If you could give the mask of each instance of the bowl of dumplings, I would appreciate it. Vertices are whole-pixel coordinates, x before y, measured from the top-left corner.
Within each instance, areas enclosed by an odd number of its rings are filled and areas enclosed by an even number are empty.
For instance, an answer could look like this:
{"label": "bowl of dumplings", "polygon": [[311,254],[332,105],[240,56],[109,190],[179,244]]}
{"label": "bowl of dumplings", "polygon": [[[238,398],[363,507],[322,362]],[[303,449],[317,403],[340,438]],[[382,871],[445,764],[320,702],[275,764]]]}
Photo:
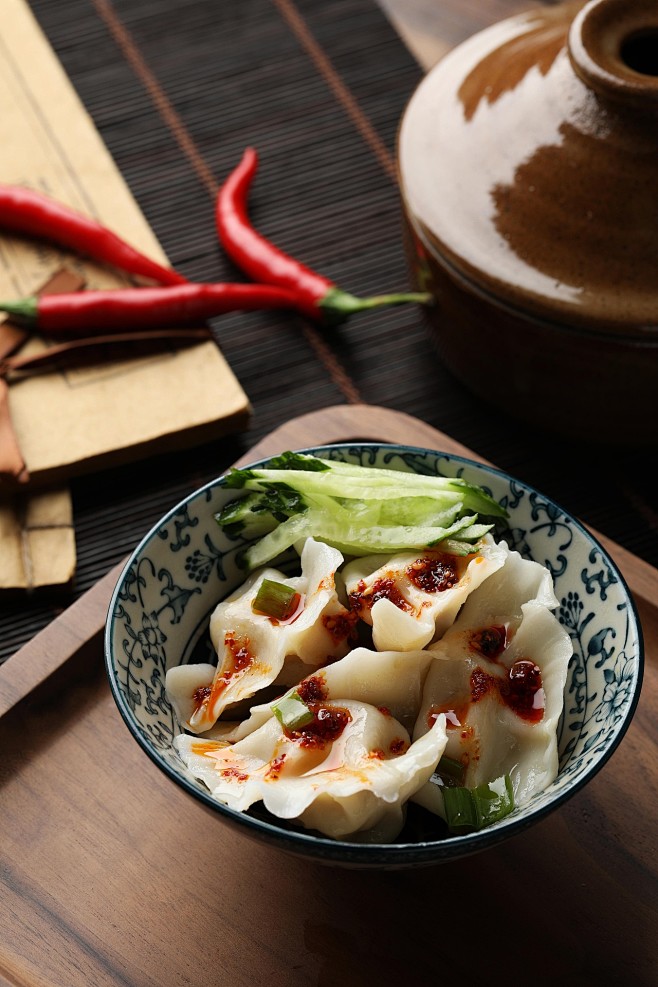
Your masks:
{"label": "bowl of dumplings", "polygon": [[443,452],[398,445],[363,443],[293,451],[217,478],[172,508],[147,534],[128,560],[112,595],[105,635],[106,668],[115,702],[133,738],[172,781],[216,813],[218,820],[283,851],[330,864],[375,868],[428,866],[490,848],[539,821],[574,795],[603,767],[627,731],[639,698],[643,665],[642,634],[633,601],[616,564],[580,522],[540,492],[495,468]]}

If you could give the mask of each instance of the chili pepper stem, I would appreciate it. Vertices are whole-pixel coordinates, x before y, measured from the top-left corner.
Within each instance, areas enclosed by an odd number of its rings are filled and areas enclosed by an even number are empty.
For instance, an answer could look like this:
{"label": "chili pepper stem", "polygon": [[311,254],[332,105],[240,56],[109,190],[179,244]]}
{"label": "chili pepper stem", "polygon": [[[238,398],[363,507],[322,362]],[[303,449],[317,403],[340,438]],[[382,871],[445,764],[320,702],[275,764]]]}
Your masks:
{"label": "chili pepper stem", "polygon": [[428,293],[398,293],[360,298],[336,288],[331,288],[317,303],[318,308],[332,320],[343,321],[353,314],[361,311],[383,307],[412,303],[424,305],[432,304],[432,295]]}
{"label": "chili pepper stem", "polygon": [[30,296],[19,300],[8,302],[0,302],[0,310],[6,313],[13,320],[18,323],[27,327],[34,327],[38,319],[38,296]]}

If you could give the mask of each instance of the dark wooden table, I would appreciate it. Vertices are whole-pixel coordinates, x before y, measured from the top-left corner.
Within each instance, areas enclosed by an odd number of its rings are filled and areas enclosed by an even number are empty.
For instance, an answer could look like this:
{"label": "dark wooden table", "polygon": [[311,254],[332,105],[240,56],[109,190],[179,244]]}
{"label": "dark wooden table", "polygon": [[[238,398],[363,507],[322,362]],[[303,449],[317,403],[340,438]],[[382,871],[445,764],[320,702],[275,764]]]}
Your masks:
{"label": "dark wooden table", "polygon": [[[435,983],[437,979],[513,979],[515,983],[653,984],[658,980],[656,838],[656,650],[658,639],[658,514],[647,460],[655,455],[538,434],[523,422],[492,412],[451,379],[433,352],[420,313],[401,309],[364,316],[344,330],[322,333],[302,321],[264,314],[230,316],[212,324],[214,334],[254,405],[251,428],[233,439],[76,480],[73,489],[79,561],[77,583],[66,598],[18,598],[1,605],[3,671],[23,667],[25,676],[0,723],[4,803],[0,823],[0,985],[58,985],[305,984]],[[275,444],[331,429],[323,417],[286,431],[289,419],[339,406],[339,433],[358,435],[362,404],[382,407],[381,437],[432,442],[433,428],[547,493],[617,543],[633,580],[647,640],[645,691],[628,738],[600,776],[557,814],[509,844],[462,862],[415,872],[364,874],[292,861],[232,833],[166,780],[130,740],[106,688],[98,633],[112,570],[167,508],[276,432]],[[511,0],[380,0],[391,21],[372,0],[242,0],[239,5],[198,0],[30,0],[33,9],[171,261],[193,280],[224,278],[236,274],[216,246],[211,209],[213,190],[250,142],[260,149],[263,175],[252,203],[260,227],[278,243],[359,295],[407,283],[395,179],[394,142],[400,113],[423,72],[447,49],[486,25],[531,5]],[[54,654],[53,674],[36,687]]]}

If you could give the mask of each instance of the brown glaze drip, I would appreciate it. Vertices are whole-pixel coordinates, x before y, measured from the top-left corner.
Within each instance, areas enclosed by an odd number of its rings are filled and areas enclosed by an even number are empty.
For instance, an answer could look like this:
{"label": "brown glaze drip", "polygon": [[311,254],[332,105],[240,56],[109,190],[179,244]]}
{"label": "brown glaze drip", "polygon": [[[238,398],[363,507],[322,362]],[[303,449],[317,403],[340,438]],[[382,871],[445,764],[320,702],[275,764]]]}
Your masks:
{"label": "brown glaze drip", "polygon": [[477,34],[451,52],[430,71],[410,101],[402,123],[399,142],[401,182],[407,213],[428,255],[442,258],[469,280],[505,302],[550,320],[588,325],[598,332],[620,331],[646,334],[646,327],[658,325],[655,272],[658,243],[654,196],[658,171],[658,75],[627,63],[639,55],[629,44],[641,34],[658,37],[658,9],[652,0],[599,0],[583,9],[583,3],[565,3],[513,17]]}

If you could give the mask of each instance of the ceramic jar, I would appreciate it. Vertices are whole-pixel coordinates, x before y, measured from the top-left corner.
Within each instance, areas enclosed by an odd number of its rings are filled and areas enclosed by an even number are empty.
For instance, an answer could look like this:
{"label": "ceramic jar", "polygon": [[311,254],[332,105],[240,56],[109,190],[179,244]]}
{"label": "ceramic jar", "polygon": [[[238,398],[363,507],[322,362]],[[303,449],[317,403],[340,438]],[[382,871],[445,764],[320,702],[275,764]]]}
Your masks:
{"label": "ceramic jar", "polygon": [[419,288],[432,290],[436,304],[428,310],[432,331],[445,364],[466,386],[498,406],[565,436],[638,443],[658,441],[658,88],[658,2],[654,0],[595,0],[543,8],[498,23],[453,50],[426,76],[411,99],[401,122],[398,148],[400,183],[414,280]]}

